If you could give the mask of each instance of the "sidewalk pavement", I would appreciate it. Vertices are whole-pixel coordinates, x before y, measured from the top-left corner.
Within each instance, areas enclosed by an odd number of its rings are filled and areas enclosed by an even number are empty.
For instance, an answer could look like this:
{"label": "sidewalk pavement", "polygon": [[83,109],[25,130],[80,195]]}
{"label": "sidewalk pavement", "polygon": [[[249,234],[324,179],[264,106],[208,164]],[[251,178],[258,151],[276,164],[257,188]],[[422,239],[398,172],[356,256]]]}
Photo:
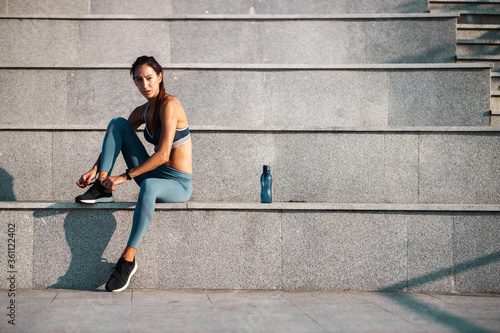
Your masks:
{"label": "sidewalk pavement", "polygon": [[[2,308],[4,314],[0,323],[0,332],[142,332],[444,332],[500,332],[500,294],[462,294],[310,291],[190,290],[171,290],[129,289],[121,293],[111,293],[100,290],[91,291],[46,289],[42,290],[18,290],[11,296],[8,290],[0,290],[4,295]],[[15,326],[8,323],[14,319]]]}

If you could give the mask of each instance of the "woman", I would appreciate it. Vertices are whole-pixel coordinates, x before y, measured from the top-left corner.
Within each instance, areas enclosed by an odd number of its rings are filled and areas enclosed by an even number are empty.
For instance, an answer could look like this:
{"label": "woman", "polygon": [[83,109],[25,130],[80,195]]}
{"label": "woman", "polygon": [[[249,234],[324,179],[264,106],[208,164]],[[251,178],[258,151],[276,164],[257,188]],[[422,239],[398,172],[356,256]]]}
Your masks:
{"label": "woman", "polygon": [[[191,185],[192,163],[192,143],[185,111],[177,98],[166,94],[163,81],[163,69],[153,57],[142,56],[135,61],[130,72],[139,91],[148,101],[134,110],[127,120],[123,118],[115,118],[109,123],[103,143],[101,154],[90,171],[82,175],[76,184],[83,188],[91,184],[92,179],[98,178],[85,194],[76,197],[76,203],[114,202],[112,192],[119,185],[133,178],[140,187],[139,198],[134,212],[132,229],[127,245],[106,286],[106,290],[118,292],[126,289],[137,268],[135,253],[141,239],[150,223],[155,207],[155,202],[185,202],[190,198],[192,189]],[[155,153],[149,156],[136,133],[137,128],[145,122],[144,136],[146,140],[155,145]],[[119,175],[110,176],[120,150],[129,168]]]}

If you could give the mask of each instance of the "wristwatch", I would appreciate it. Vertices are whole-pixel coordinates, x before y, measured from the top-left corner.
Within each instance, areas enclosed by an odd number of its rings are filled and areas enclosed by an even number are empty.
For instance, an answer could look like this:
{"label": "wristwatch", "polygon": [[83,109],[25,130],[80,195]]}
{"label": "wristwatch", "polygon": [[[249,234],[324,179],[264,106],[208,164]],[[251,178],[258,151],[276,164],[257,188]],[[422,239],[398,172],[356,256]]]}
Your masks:
{"label": "wristwatch", "polygon": [[130,175],[130,169],[126,169],[126,171],[125,172],[128,180],[131,180],[132,178]]}

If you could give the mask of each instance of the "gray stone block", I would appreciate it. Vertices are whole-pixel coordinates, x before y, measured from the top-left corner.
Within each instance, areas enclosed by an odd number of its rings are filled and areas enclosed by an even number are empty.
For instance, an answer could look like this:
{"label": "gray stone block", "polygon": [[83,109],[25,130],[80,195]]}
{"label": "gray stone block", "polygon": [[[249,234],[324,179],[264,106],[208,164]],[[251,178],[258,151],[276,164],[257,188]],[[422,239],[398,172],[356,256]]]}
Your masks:
{"label": "gray stone block", "polygon": [[226,330],[224,324],[216,313],[210,299],[204,291],[194,290],[187,291],[179,290],[139,290],[135,289],[133,292],[133,302],[131,302],[129,325],[131,331],[158,332],[166,331],[181,332],[195,332],[199,331],[214,332],[222,332]]}
{"label": "gray stone block", "polygon": [[498,236],[500,233],[500,215],[496,214],[462,214],[454,217],[454,258],[456,279],[455,284],[456,291],[461,292],[489,292],[498,293],[500,290],[500,246],[498,240]]}
{"label": "gray stone block", "polygon": [[[407,71],[397,71],[389,73],[389,126],[395,126],[401,125],[408,126],[488,126],[488,117],[484,114],[490,109],[489,98],[483,98],[489,94],[489,70],[466,70],[458,72],[452,71],[429,71],[425,72]],[[468,98],[463,98],[464,94]]]}
{"label": "gray stone block", "polygon": [[14,198],[17,200],[25,200],[42,201],[51,199],[52,183],[52,134],[48,132],[23,132],[22,135],[13,135],[17,132],[9,132],[2,131],[0,134],[0,165],[1,175],[7,182],[1,185],[2,193],[0,193],[0,200],[5,201]]}
{"label": "gray stone block", "polygon": [[272,168],[276,192],[275,201],[337,202],[384,202],[385,179],[384,159],[384,136],[375,134],[341,134],[317,133],[315,134],[299,134],[277,135],[275,139],[274,158]]}
{"label": "gray stone block", "polygon": [[56,21],[48,20],[15,19],[2,19],[0,22],[0,43],[2,46],[0,53],[0,63],[5,64],[11,64],[25,66],[53,66],[56,64],[79,64],[79,25],[78,21],[60,20]]}
{"label": "gray stone block", "polygon": [[15,14],[29,15],[34,14],[74,14],[78,15],[89,14],[89,5],[88,1],[74,0],[44,0],[40,1],[20,0],[6,0],[8,3],[8,14]]}
{"label": "gray stone block", "polygon": [[157,61],[163,64],[170,62],[169,52],[170,46],[170,40],[169,23],[162,21],[111,21],[80,21],[80,33],[79,40],[81,45],[79,62],[85,64],[131,64],[135,61],[137,57],[144,55],[154,56]]}
{"label": "gray stone block", "polygon": [[124,14],[134,15],[165,16],[172,15],[172,0],[150,0],[138,2],[134,0],[90,0],[90,13],[93,14],[120,15],[126,15]]}
{"label": "gray stone block", "polygon": [[[369,70],[341,69],[308,70],[290,69],[215,69],[174,69],[165,71],[167,91],[179,98],[184,105],[191,126],[257,128],[261,127],[296,128],[352,126],[357,127],[398,126],[467,126],[488,125],[488,116],[484,114],[490,110],[489,69],[476,70],[452,68],[441,71],[425,68],[403,71],[395,69]],[[37,96],[38,83],[43,84],[43,76],[47,74],[50,80],[46,89],[48,93],[37,103],[33,98],[7,97],[1,118],[16,124],[39,124],[38,119],[42,118],[41,123],[80,125],[86,124],[105,125],[116,116],[127,117],[135,107],[146,102],[134,86],[127,71],[123,69],[71,70],[66,72],[46,70],[22,71],[16,73],[35,76],[35,83],[15,83],[13,90],[6,82],[0,86],[17,97],[16,88],[31,91]],[[43,111],[40,116],[18,118],[15,110]],[[10,79],[17,71],[3,69],[1,76]],[[63,87],[68,84],[67,94]]]}
{"label": "gray stone block", "polygon": [[2,223],[2,231],[0,234],[0,240],[3,244],[4,252],[0,259],[0,264],[3,268],[2,277],[0,285],[0,289],[13,289],[14,293],[17,289],[32,288],[33,278],[33,216],[31,211],[6,211],[2,210],[0,213],[0,220]]}
{"label": "gray stone block", "polygon": [[445,134],[441,135],[431,134],[421,134],[419,146],[419,203],[480,203],[484,204],[491,203],[500,203],[499,185],[497,182],[500,166],[498,162],[500,158],[500,137],[495,134]]}
{"label": "gray stone block", "polygon": [[313,320],[311,320],[310,315],[303,312],[303,308],[294,304],[282,296],[281,292],[265,291],[238,291],[208,291],[207,295],[224,325],[227,330],[233,332],[253,332],[257,331],[280,332],[317,332],[323,330],[324,326],[320,326]]}
{"label": "gray stone block", "polygon": [[266,98],[265,73],[261,71],[231,71],[183,70],[167,70],[166,75],[166,90],[171,94],[179,98],[187,114],[190,125],[227,126],[242,124],[246,127],[253,126],[261,126],[269,124],[269,115],[267,111]]}
{"label": "gray stone block", "polygon": [[385,152],[384,162],[385,166],[385,202],[410,203],[418,202],[418,139],[418,135],[412,134],[400,134],[388,134],[384,136]]}
{"label": "gray stone block", "polygon": [[178,14],[249,14],[251,9],[254,5],[254,0],[234,0],[230,1],[226,0],[201,1],[195,0],[171,0],[173,13]]}
{"label": "gray stone block", "polygon": [[0,0],[0,14],[6,14],[7,12],[7,0]]}
{"label": "gray stone block", "polygon": [[68,112],[68,124],[85,124],[102,125],[107,126],[110,120],[116,117],[122,117],[127,118],[136,107],[147,102],[141,95],[135,86],[131,77],[126,70],[83,70],[79,71],[68,71]]}
{"label": "gray stone block", "polygon": [[456,47],[456,18],[448,18],[438,19],[434,18],[426,20],[424,19],[418,20],[412,19],[392,20],[388,20],[381,22],[377,20],[367,21],[363,26],[365,45],[363,49],[366,63],[452,63],[455,61]]}
{"label": "gray stone block", "polygon": [[300,126],[306,128],[322,126],[378,126],[387,124],[388,102],[386,79],[386,73],[363,71],[274,71],[265,72],[266,106],[265,125],[275,126],[281,128],[286,128]]}
{"label": "gray stone block", "polygon": [[[0,54],[0,60],[5,64],[57,66],[127,64],[133,62],[138,55],[152,54],[162,63],[253,63],[332,64],[453,62],[455,54],[455,18],[402,19],[386,18],[303,20],[217,20],[180,19],[168,21],[152,20],[76,20],[0,19],[0,32],[4,31],[1,42],[7,46]],[[20,31],[14,35],[10,31]]]}
{"label": "gray stone block", "polygon": [[255,3],[255,9],[258,14],[350,14],[381,13],[423,13],[427,12],[427,1],[423,0],[410,0],[380,1],[360,0],[354,1],[344,0],[340,1],[318,0],[305,2],[298,0],[281,0],[275,1],[257,0]]}
{"label": "gray stone block", "polygon": [[432,215],[423,213],[408,216],[408,291],[432,291],[449,292],[454,291],[454,278],[453,274],[448,274],[450,269],[453,265],[453,216],[446,214],[434,214]]}
{"label": "gray stone block", "polygon": [[11,70],[0,70],[0,93],[2,97],[2,102],[0,108],[0,123],[5,124],[30,124],[47,125],[66,124],[68,120],[67,109],[67,74],[63,71]]}
{"label": "gray stone block", "polygon": [[170,50],[172,63],[258,63],[259,37],[258,30],[261,23],[254,21],[222,20],[223,21],[189,20],[187,21],[172,21],[170,24],[171,41]]}
{"label": "gray stone block", "polygon": [[192,134],[193,146],[193,188],[192,201],[241,201],[260,202],[260,177],[262,173],[262,165],[272,165],[274,155],[273,136],[268,134],[220,133],[200,133]]}
{"label": "gray stone block", "polygon": [[[455,21],[451,18],[439,20],[435,19],[423,20],[395,20],[391,19],[379,20],[340,20],[306,21],[301,22],[293,21],[265,21],[260,24],[259,37],[261,53],[260,62],[265,63],[348,64],[377,63],[412,63],[453,62],[455,55]],[[441,32],[436,35],[435,31]]]}
{"label": "gray stone block", "polygon": [[406,279],[406,216],[397,214],[357,213],[352,214],[344,213],[321,214],[291,213],[284,213],[282,225],[282,277],[283,289],[376,290]]}
{"label": "gray stone block", "polygon": [[160,218],[159,245],[159,272],[160,288],[244,289],[274,289],[280,286],[280,269],[281,265],[280,250],[280,239],[281,215],[277,213],[249,212],[242,214],[237,212],[225,211],[220,212],[214,211],[195,211],[187,212],[163,212]]}
{"label": "gray stone block", "polygon": [[116,230],[117,222],[110,210],[97,211],[81,210],[64,211],[60,210],[40,210],[34,212],[34,243],[33,247],[34,267],[33,288],[76,289],[95,289],[106,283],[111,269],[115,265],[102,256]]}

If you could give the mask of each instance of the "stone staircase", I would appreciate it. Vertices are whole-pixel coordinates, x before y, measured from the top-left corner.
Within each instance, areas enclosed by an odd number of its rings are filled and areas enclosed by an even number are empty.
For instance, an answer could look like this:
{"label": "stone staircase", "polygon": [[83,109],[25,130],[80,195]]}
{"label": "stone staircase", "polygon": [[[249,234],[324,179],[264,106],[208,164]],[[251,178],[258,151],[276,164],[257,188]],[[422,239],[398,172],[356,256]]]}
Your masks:
{"label": "stone staircase", "polygon": [[493,63],[494,67],[491,74],[491,125],[496,126],[500,126],[500,31],[500,1],[493,1],[477,0],[475,1],[430,1],[429,7],[431,12],[438,13],[456,12],[460,14],[457,27],[457,63]]}
{"label": "stone staircase", "polygon": [[[137,288],[279,289],[380,290],[463,292],[499,292],[500,250],[499,127],[490,126],[491,64],[479,62],[455,63],[458,13],[427,13],[427,1],[314,1],[305,5],[303,1],[216,1],[152,1],[137,9],[131,1],[59,1],[56,7],[46,3],[26,6],[12,0],[0,4],[0,90],[2,98],[0,117],[0,214],[5,231],[0,237],[6,245],[9,237],[15,236],[17,288],[64,288],[91,289],[103,286],[128,237],[138,187],[128,182],[115,194],[118,202],[87,207],[71,203],[81,191],[73,183],[95,160],[109,119],[127,114],[142,101],[128,74],[129,65],[141,54],[154,55],[166,69],[167,90],[184,102],[193,134],[194,155],[193,198],[185,204],[157,204],[157,211],[137,254],[139,269],[130,286]],[[263,164],[270,164],[274,179],[273,204],[259,204],[259,179]],[[125,170],[124,162],[119,160],[114,170]],[[7,255],[0,257],[0,265],[7,268]],[[9,224],[15,224],[14,235],[8,233]],[[5,278],[0,287],[8,288]]]}

